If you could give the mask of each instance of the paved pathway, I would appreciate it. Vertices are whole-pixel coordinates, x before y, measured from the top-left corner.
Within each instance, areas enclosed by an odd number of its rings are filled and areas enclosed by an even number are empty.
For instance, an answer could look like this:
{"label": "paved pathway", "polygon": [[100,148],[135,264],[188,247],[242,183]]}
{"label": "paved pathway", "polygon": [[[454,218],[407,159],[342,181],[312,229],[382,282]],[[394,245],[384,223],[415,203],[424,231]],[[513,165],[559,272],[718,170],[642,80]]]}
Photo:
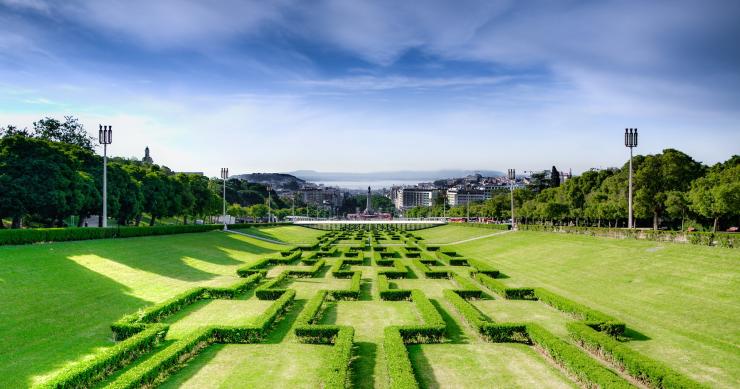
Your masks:
{"label": "paved pathway", "polygon": [[508,230],[506,231],[502,231],[486,235],[471,238],[449,243],[439,243],[441,244],[432,243],[430,244],[437,245],[452,245],[470,242],[471,241],[488,238],[494,236],[508,233],[513,232],[512,230]]}

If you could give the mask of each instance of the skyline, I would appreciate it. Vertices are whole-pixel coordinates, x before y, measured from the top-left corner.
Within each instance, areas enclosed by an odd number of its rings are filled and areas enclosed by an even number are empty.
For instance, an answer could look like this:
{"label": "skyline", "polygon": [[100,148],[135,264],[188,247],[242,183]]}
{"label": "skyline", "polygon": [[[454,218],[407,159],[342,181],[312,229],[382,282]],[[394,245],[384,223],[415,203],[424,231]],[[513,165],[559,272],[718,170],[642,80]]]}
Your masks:
{"label": "skyline", "polygon": [[305,170],[355,172],[455,169],[477,170],[542,169],[552,166],[579,173],[590,168],[621,166],[630,154],[622,143],[624,127],[638,127],[641,137],[635,154],[654,154],[674,147],[709,165],[739,153],[740,135],[740,48],[734,43],[740,35],[740,4],[734,2],[598,3],[435,2],[422,9],[385,2],[220,2],[214,5],[180,1],[144,2],[71,1],[60,4],[45,1],[0,0],[0,126],[31,127],[32,122],[45,117],[76,116],[93,133],[99,123],[113,126],[115,133],[110,155],[141,158],[148,145],[155,161],[178,171],[202,171],[214,177],[224,165],[235,173]]}

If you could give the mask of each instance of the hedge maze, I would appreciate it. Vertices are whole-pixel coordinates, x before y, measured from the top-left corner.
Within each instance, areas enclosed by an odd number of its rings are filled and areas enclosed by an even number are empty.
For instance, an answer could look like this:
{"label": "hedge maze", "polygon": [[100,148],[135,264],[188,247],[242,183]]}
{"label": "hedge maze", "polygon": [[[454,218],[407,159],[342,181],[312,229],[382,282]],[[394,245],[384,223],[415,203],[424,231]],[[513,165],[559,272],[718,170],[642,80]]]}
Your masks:
{"label": "hedge maze", "polygon": [[[653,388],[697,388],[703,386],[667,366],[633,350],[625,333],[627,323],[542,288],[508,287],[504,275],[483,259],[463,257],[448,246],[428,245],[412,232],[378,226],[326,232],[312,245],[289,247],[280,252],[268,255],[237,270],[239,281],[226,288],[197,287],[162,302],[125,316],[110,325],[115,345],[90,358],[82,360],[43,385],[49,388],[129,388],[150,387],[165,383],[214,344],[252,344],[269,342],[278,354],[282,343],[295,342],[332,348],[324,356],[317,377],[322,388],[366,387],[415,388],[426,385],[434,379],[409,351],[427,345],[448,345],[450,352],[470,346],[482,348],[494,343],[512,343],[532,348],[534,357],[571,385],[606,388],[648,387]],[[259,314],[238,325],[214,324],[195,326],[182,336],[172,338],[168,332],[173,318],[198,304],[233,299],[268,304]],[[517,301],[562,317],[566,325],[561,332],[551,330],[550,324],[527,319],[515,322],[496,322],[487,314],[484,302]],[[370,309],[384,307],[407,313],[404,319],[389,316],[386,324],[373,323]],[[467,370],[459,373],[474,377],[479,372]],[[266,385],[280,387],[283,383],[276,382]],[[352,320],[363,325],[348,325]],[[506,386],[492,381],[492,386]],[[356,312],[348,318],[346,312]]]}

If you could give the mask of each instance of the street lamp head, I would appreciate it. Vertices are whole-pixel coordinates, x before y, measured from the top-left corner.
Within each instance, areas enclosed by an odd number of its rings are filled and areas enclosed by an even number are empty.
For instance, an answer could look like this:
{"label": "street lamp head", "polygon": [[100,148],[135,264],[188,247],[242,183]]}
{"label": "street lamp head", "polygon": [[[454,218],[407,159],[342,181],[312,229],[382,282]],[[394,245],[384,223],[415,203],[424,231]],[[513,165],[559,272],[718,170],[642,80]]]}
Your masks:
{"label": "street lamp head", "polygon": [[625,129],[625,146],[630,148],[637,147],[638,141],[638,132],[636,128],[629,128]]}
{"label": "street lamp head", "polygon": [[99,143],[104,145],[111,144],[112,142],[112,126],[109,126],[99,125]]}

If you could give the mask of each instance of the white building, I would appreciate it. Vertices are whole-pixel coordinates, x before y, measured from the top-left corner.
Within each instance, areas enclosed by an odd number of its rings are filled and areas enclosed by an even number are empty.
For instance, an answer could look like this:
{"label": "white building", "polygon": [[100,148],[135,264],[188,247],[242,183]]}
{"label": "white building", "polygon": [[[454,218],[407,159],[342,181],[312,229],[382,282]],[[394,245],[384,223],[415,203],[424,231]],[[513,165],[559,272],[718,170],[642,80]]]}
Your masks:
{"label": "white building", "polygon": [[483,191],[479,190],[472,190],[453,188],[447,189],[447,201],[450,206],[464,205],[470,202],[476,202],[483,201],[490,198],[490,192]]}
{"label": "white building", "polygon": [[432,189],[410,187],[408,188],[402,187],[394,188],[392,195],[393,202],[396,208],[401,211],[419,206],[429,207],[433,205],[433,199],[436,191]]}
{"label": "white building", "polygon": [[312,205],[330,205],[334,207],[339,207],[342,203],[342,195],[339,188],[327,187],[320,186],[322,187],[305,187],[300,191],[303,202]]}

